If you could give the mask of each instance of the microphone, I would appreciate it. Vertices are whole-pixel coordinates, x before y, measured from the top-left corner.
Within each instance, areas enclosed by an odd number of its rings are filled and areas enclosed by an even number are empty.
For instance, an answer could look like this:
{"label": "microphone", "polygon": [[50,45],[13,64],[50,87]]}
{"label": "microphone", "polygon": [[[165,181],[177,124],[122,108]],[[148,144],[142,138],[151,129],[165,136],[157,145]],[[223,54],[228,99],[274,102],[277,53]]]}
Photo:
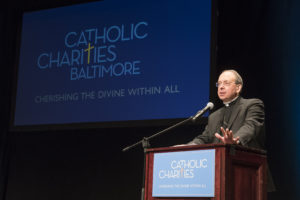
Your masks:
{"label": "microphone", "polygon": [[208,109],[212,110],[214,106],[214,104],[210,102],[208,102],[205,108],[204,108],[196,113],[196,115],[191,119],[194,121],[205,113]]}

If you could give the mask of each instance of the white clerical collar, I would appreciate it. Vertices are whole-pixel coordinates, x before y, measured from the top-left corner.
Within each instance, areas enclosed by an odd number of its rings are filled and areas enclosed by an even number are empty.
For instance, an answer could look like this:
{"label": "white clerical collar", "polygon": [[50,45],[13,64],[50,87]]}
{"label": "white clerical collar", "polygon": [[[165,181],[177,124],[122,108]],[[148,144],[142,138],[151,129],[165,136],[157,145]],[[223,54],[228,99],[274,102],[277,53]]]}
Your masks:
{"label": "white clerical collar", "polygon": [[235,98],[230,101],[226,102],[223,102],[223,104],[227,107],[228,107],[230,103],[235,101],[239,96],[236,96]]}

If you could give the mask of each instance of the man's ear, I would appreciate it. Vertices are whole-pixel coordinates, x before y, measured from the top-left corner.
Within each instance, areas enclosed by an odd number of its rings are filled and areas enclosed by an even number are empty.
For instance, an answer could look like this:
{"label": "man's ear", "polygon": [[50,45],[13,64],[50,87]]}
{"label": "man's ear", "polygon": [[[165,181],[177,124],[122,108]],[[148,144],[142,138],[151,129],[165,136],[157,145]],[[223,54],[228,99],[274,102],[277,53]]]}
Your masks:
{"label": "man's ear", "polygon": [[236,85],[237,89],[236,90],[238,94],[240,94],[242,87],[242,85],[240,84],[238,84]]}

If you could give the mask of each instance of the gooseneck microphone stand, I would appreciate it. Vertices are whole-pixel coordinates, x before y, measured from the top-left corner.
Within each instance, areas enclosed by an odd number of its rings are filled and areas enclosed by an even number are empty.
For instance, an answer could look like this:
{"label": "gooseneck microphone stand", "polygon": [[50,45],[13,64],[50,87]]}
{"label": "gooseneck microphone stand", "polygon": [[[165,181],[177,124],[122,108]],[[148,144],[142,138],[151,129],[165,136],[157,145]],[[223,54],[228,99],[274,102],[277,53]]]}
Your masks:
{"label": "gooseneck microphone stand", "polygon": [[141,144],[144,150],[144,163],[143,176],[143,180],[141,192],[141,200],[144,200],[145,193],[144,195],[145,189],[145,176],[146,158],[146,153],[148,148],[150,148],[150,144],[149,141],[154,138],[167,132],[190,121],[194,120],[193,117],[193,116],[190,117],[178,123],[167,128],[152,135],[148,137],[144,137],[143,139],[136,143],[124,148],[122,151],[124,152],[129,150]]}

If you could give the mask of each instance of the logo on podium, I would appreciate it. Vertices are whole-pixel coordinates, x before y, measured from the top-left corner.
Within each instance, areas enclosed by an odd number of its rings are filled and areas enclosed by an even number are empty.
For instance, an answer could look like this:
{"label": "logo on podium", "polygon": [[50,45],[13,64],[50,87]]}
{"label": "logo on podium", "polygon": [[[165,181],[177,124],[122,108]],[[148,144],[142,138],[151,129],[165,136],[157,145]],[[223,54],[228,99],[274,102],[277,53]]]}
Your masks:
{"label": "logo on podium", "polygon": [[154,197],[214,197],[215,171],[215,149],[207,150],[184,151],[178,152],[158,153],[154,154],[153,182],[153,186],[152,195]]}

